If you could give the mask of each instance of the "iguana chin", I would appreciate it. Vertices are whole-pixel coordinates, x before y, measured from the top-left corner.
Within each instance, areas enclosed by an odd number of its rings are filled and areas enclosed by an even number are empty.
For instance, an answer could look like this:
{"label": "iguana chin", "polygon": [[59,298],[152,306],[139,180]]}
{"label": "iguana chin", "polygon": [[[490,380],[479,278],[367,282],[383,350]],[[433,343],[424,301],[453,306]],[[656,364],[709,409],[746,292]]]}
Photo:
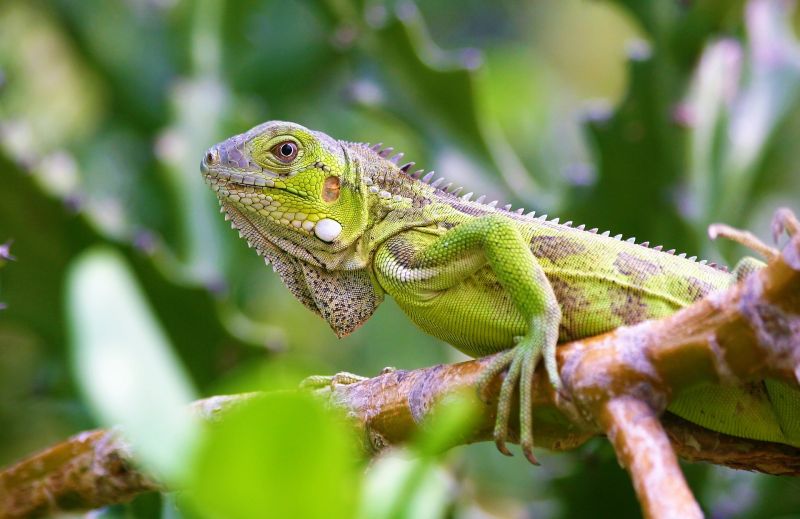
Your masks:
{"label": "iguana chin", "polygon": [[[411,173],[412,163],[397,165],[402,153],[391,156],[392,148],[340,141],[290,122],[269,121],[208,149],[200,169],[235,228],[272,265],[286,286],[303,304],[326,320],[339,337],[351,333],[369,318],[387,293],[421,329],[474,357],[504,351],[487,368],[481,379],[482,387],[503,370],[508,370],[501,387],[494,437],[498,447],[504,454],[513,390],[520,385],[520,443],[525,454],[534,464],[531,407],[531,387],[536,366],[543,359],[551,384],[560,385],[555,353],[558,342],[583,338],[648,319],[666,316],[718,289],[730,286],[742,275],[763,264],[746,257],[732,274],[718,267],[615,236],[516,211],[464,195],[421,171]],[[800,392],[775,380],[743,387],[706,386],[681,393],[668,410],[703,427],[734,436],[800,446]]]}

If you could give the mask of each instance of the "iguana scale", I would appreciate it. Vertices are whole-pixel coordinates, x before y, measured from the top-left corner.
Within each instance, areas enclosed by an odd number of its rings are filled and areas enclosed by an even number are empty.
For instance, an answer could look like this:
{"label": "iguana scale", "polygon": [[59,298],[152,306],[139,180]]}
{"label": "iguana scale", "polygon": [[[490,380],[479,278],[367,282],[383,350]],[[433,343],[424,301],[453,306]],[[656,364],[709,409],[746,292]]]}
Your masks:
{"label": "iguana scale", "polygon": [[[762,263],[746,257],[733,272],[690,258],[580,226],[510,210],[461,193],[420,171],[411,173],[412,163],[397,165],[402,154],[391,156],[393,149],[337,140],[290,122],[267,122],[208,149],[200,168],[235,228],[274,268],[290,291],[306,306],[324,318],[340,337],[353,331],[370,317],[387,293],[419,328],[474,357],[504,351],[485,369],[482,385],[507,369],[500,393],[494,439],[504,454],[513,390],[520,388],[521,447],[534,463],[530,392],[536,365],[543,360],[549,380],[557,388],[560,384],[555,355],[557,343],[599,334],[621,326],[666,316],[716,290],[726,288]],[[775,380],[743,387],[703,386],[680,394],[668,410],[700,426],[734,436],[800,446],[800,392]]]}

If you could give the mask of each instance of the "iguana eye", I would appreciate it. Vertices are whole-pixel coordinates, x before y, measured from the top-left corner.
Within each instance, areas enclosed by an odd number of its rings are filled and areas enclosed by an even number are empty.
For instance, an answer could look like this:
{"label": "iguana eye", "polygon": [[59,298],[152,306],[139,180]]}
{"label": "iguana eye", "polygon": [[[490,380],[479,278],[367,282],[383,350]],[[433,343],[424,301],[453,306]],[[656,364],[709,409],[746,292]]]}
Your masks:
{"label": "iguana eye", "polygon": [[282,162],[287,163],[291,162],[298,155],[298,148],[297,144],[291,141],[285,141],[275,145],[271,151],[276,158]]}

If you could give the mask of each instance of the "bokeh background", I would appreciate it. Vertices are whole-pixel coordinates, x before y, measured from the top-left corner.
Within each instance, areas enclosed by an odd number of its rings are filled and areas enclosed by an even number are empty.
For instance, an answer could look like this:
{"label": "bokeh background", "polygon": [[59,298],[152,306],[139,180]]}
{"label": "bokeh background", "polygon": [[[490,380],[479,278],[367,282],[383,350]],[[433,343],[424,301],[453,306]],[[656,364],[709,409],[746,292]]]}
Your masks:
{"label": "bokeh background", "polygon": [[[455,350],[419,332],[389,300],[363,328],[342,341],[290,296],[270,269],[228,228],[197,170],[205,147],[268,119],[292,120],[345,140],[384,142],[469,190],[496,199],[732,265],[743,251],[705,238],[707,223],[721,221],[751,229],[767,240],[770,213],[781,204],[800,211],[800,50],[794,1],[542,0],[524,2],[344,0],[283,2],[242,0],[4,0],[0,5],[0,241],[12,243],[0,265],[0,466],[80,431],[129,419],[143,427],[155,465],[166,457],[152,443],[173,444],[158,432],[162,403],[221,393],[293,384],[301,374],[346,371],[369,375],[388,365],[409,369],[463,359]],[[520,456],[505,459],[488,443],[415,458],[393,455],[365,467],[350,467],[335,429],[304,402],[244,419],[261,434],[234,454],[199,457],[197,474],[225,474],[225,485],[209,475],[199,486],[225,495],[217,501],[150,494],[92,517],[264,517],[268,516],[385,517],[637,517],[640,513],[627,476],[602,438],[570,454],[541,454],[542,467],[532,467]],[[685,465],[692,487],[710,517],[800,517],[800,482],[701,465]],[[235,457],[273,460],[252,473],[246,465],[224,468]],[[110,397],[123,379],[131,391]],[[321,509],[292,508],[312,501]]]}

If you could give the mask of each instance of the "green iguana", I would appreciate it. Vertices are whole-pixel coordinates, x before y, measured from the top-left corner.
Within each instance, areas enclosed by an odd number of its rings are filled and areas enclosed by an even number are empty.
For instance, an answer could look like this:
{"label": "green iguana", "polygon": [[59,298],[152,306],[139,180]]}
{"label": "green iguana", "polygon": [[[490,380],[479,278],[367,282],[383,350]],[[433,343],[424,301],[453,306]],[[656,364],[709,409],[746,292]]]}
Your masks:
{"label": "green iguana", "polygon": [[[419,328],[474,357],[504,351],[487,368],[481,379],[482,387],[503,371],[508,370],[501,387],[494,436],[498,448],[504,453],[513,391],[520,385],[520,443],[526,456],[534,463],[531,406],[531,388],[535,369],[542,358],[551,384],[561,386],[555,358],[557,343],[591,336],[648,319],[666,316],[718,289],[727,287],[764,263],[746,257],[733,272],[680,254],[576,226],[516,211],[464,195],[430,173],[411,172],[412,163],[397,165],[402,155],[377,145],[340,141],[290,122],[267,122],[208,149],[200,169],[233,225],[274,269],[297,299],[328,322],[338,336],[348,335],[368,319],[388,293]],[[705,386],[679,394],[668,410],[702,427],[734,436],[800,446],[800,392],[775,380],[743,387]],[[767,255],[775,253],[748,234],[718,226],[717,232],[761,249]],[[798,232],[797,219],[785,217],[787,230]]]}

